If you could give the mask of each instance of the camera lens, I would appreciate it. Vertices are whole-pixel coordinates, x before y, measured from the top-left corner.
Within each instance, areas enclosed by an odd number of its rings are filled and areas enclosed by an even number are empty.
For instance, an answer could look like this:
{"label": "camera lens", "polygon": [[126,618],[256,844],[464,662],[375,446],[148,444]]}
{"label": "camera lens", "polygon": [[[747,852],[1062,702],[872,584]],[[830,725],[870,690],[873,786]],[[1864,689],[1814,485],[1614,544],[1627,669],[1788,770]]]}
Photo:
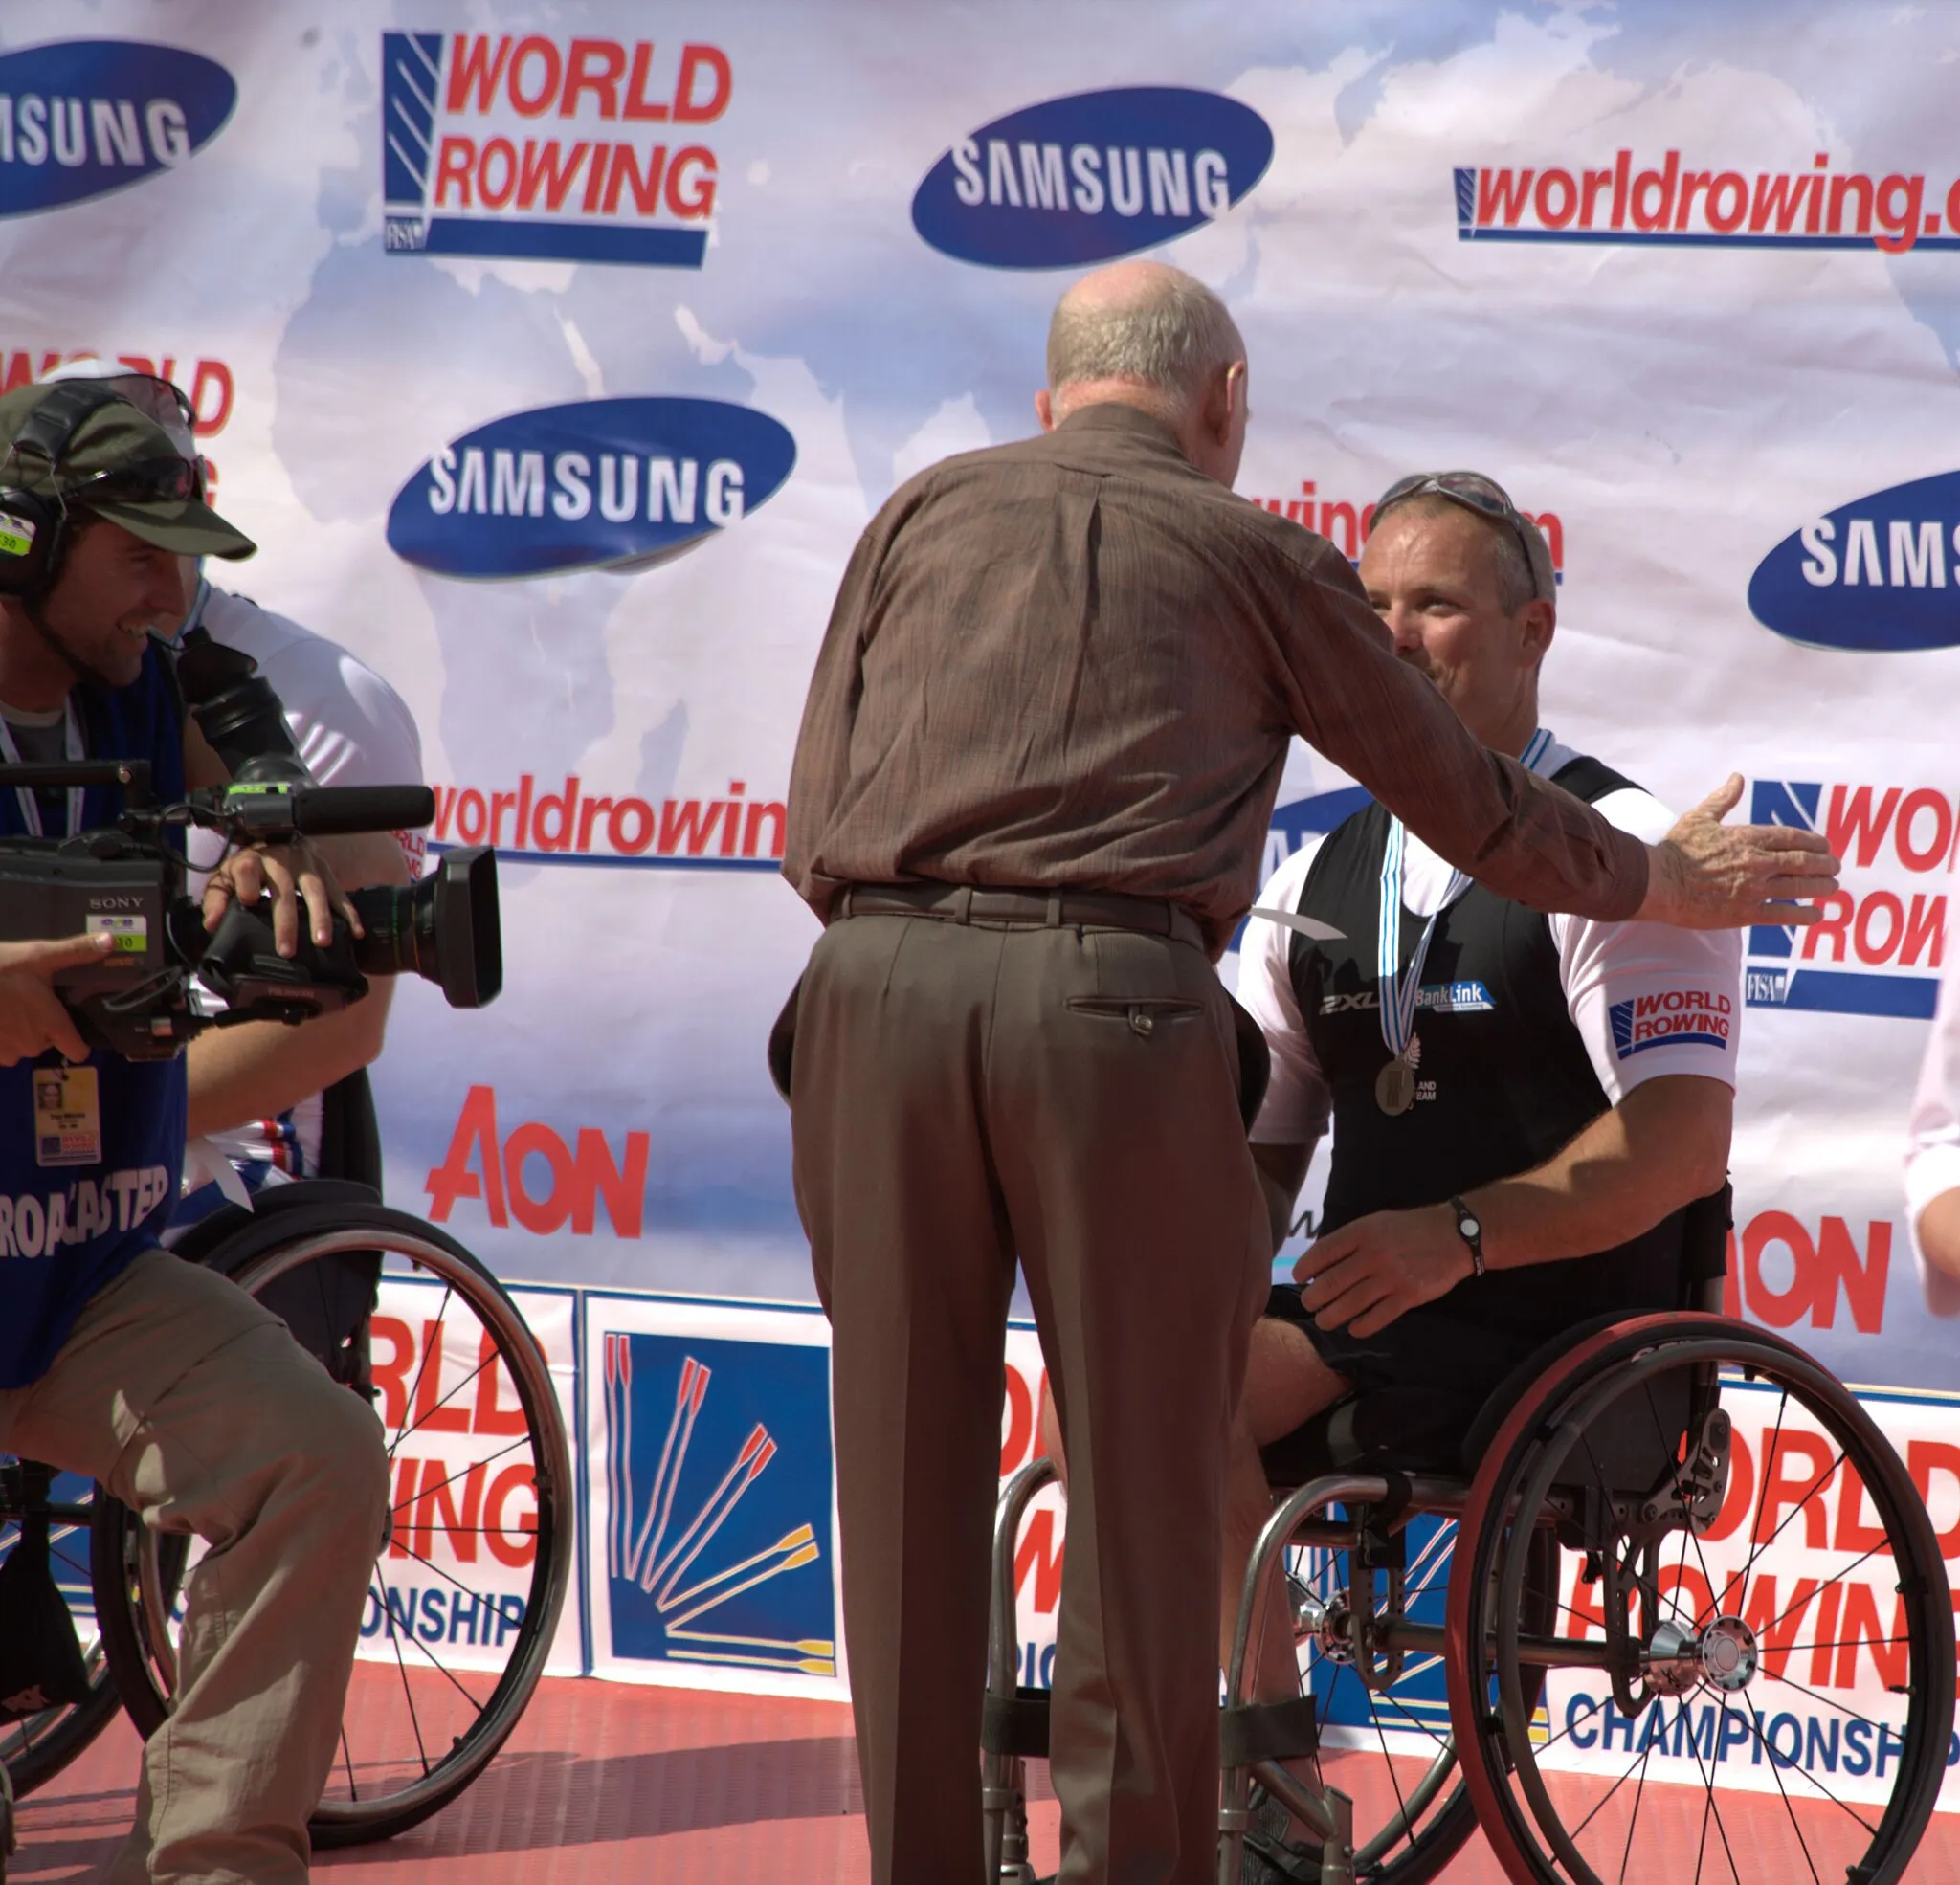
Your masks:
{"label": "camera lens", "polygon": [[354,962],[365,975],[391,975],[412,972],[439,985],[451,1007],[483,1007],[501,991],[502,975],[495,853],[485,846],[443,853],[434,872],[412,886],[371,886],[349,895],[367,934],[354,944]]}

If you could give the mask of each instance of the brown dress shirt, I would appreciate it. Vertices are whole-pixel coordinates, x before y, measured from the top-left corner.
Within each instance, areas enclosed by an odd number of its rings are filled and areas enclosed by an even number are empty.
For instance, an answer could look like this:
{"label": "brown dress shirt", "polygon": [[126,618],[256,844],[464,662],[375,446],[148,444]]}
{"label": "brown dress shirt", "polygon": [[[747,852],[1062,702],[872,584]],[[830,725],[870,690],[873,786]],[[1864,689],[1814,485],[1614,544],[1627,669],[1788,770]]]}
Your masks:
{"label": "brown dress shirt", "polygon": [[1191,465],[1167,426],[1131,407],[1107,403],[1080,410],[1053,433],[949,458],[904,484],[865,530],[846,569],[813,677],[792,768],[784,873],[821,918],[843,884],[930,880],[1001,888],[1077,888],[1172,899],[1196,916],[1218,954],[1254,898],[1289,737],[1296,733],[1356,779],[1439,854],[1501,895],[1539,908],[1613,920],[1631,917],[1647,892],[1646,850],[1572,797],[1477,744],[1430,681],[1400,661],[1346,560],[1325,540],[1236,496]]}

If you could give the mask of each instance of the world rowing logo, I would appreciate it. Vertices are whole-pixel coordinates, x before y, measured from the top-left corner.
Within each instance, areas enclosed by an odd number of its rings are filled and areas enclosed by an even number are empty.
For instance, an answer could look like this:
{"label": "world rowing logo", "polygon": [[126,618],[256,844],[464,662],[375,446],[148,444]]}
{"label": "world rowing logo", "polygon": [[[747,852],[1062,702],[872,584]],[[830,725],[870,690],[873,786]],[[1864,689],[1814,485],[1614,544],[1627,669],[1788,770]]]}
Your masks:
{"label": "world rowing logo", "polygon": [[826,1354],[823,1348],[608,1331],[604,1336],[608,1516],[606,1544],[612,1649],[623,1657],[813,1676],[835,1675],[835,1624],[830,1543],[831,1478]]}

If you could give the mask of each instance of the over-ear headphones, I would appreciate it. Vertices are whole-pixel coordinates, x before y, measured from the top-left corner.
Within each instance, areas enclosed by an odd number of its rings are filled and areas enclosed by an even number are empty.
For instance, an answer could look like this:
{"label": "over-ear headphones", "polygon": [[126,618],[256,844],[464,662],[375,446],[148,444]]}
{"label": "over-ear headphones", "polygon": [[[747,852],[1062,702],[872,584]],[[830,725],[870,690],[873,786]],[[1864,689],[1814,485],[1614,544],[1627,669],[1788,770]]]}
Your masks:
{"label": "over-ear headphones", "polygon": [[[111,404],[129,404],[124,395],[99,382],[74,380],[56,383],[28,414],[0,463],[0,594],[24,595],[45,593],[58,577],[70,510],[59,490],[58,475],[77,432],[93,413]],[[36,458],[45,463],[45,490],[28,488],[28,460]]]}

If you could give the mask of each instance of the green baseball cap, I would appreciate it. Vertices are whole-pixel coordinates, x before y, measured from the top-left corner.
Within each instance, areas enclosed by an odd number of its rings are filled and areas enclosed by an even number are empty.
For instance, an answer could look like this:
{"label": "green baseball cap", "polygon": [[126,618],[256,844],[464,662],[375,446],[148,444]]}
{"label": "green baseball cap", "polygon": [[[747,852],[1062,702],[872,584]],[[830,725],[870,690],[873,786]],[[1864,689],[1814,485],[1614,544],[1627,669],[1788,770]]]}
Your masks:
{"label": "green baseball cap", "polygon": [[257,545],[203,503],[200,467],[181,454],[165,430],[122,397],[85,415],[52,467],[35,445],[17,450],[17,438],[33,413],[57,388],[36,384],[0,396],[0,487],[11,484],[47,499],[57,499],[109,520],[146,542],[177,554],[239,559],[253,555]]}

